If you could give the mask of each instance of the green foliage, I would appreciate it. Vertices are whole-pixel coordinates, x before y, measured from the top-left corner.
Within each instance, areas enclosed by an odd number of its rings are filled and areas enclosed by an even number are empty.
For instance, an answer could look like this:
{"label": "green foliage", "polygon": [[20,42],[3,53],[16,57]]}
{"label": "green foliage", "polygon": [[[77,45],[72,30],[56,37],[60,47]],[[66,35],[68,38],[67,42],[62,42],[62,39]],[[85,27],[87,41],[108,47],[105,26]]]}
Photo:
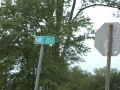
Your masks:
{"label": "green foliage", "polygon": [[[66,87],[65,83],[69,82],[69,78],[67,77],[68,71],[68,65],[69,67],[68,61],[65,57],[61,59],[60,57],[62,49],[64,49],[63,46],[65,46],[65,37],[66,37],[70,36],[71,38],[74,36],[72,32],[79,28],[77,28],[80,22],[74,21],[70,26],[67,19],[66,21],[66,15],[63,15],[63,9],[64,5],[63,1],[53,1],[55,0],[47,1],[42,1],[34,0],[30,2],[28,1],[30,0],[17,0],[13,2],[8,0],[2,3],[2,7],[0,9],[1,20],[0,23],[1,30],[0,31],[1,32],[0,37],[0,53],[1,57],[0,58],[1,62],[0,65],[4,65],[5,69],[2,71],[1,76],[3,79],[1,83],[1,89],[4,88],[8,88],[9,86],[9,90],[17,89],[20,90],[32,90],[34,89],[35,81],[36,69],[38,60],[39,52],[39,45],[36,45],[32,42],[34,42],[34,36],[37,35],[51,35],[56,37],[56,43],[54,46],[50,47],[46,45],[45,48],[44,52],[42,68],[41,73],[40,87],[44,89],[45,90],[49,89],[53,90],[57,90],[58,88],[62,89]],[[78,43],[76,47],[76,45],[71,45],[69,44],[74,41],[68,40],[69,46],[66,47],[69,47],[74,46],[75,48],[74,49],[80,45]],[[76,58],[76,52],[73,54],[67,52],[65,56],[70,55],[71,55]],[[16,73],[11,73],[11,69],[12,70],[16,69],[16,65],[18,69]],[[83,46],[82,44],[81,49],[82,49],[81,54],[88,51],[85,51],[84,52],[84,47],[82,47]],[[4,82],[6,79],[6,82],[8,81],[10,83],[3,86]],[[89,22],[89,20],[85,19],[84,18],[86,18],[82,16],[83,21]],[[72,27],[71,31],[68,31],[69,27]],[[4,75],[5,74],[5,80],[4,80],[3,74]],[[87,25],[92,24],[90,23],[86,24]],[[86,25],[82,25],[83,28]],[[81,41],[76,41],[78,42],[73,42],[76,43]],[[63,22],[65,19],[65,23]],[[87,50],[87,48],[85,48],[85,50]],[[75,22],[77,25],[74,24]]]}
{"label": "green foliage", "polygon": [[[71,77],[71,82],[69,82],[68,86],[70,89],[68,90],[103,90],[105,89],[105,85],[106,73],[105,74],[106,69],[105,67],[96,69],[94,71],[95,73],[94,74],[90,74],[89,72],[81,70],[81,69],[77,67],[73,67],[70,72],[71,74],[70,73]],[[111,72],[110,77],[110,90],[120,90],[119,84],[120,84],[119,78],[120,76],[120,70],[119,72],[116,68],[112,68],[110,72]]]}
{"label": "green foliage", "polygon": [[83,71],[82,69],[77,66],[75,67],[73,67],[70,71],[70,79],[71,79],[69,83],[68,82],[68,86],[69,90],[80,90],[82,85],[81,86],[81,81],[85,78],[91,75],[91,73],[86,72],[88,71]]}
{"label": "green foliage", "polygon": [[[54,46],[45,45],[45,47],[42,66],[41,73],[41,77],[40,81],[39,86],[42,90],[67,90],[82,87],[77,84],[81,84],[76,81],[74,75],[78,77],[78,78],[85,77],[89,76],[88,73],[81,70],[79,72],[79,68],[74,68],[71,72],[69,69],[69,61],[74,62],[83,61],[82,56],[86,54],[90,49],[89,47],[85,45],[84,41],[87,39],[91,39],[93,34],[94,34],[94,30],[92,28],[92,24],[89,17],[85,17],[82,12],[83,10],[93,3],[93,5],[95,1],[90,4],[89,4],[83,0],[82,6],[78,12],[75,16],[73,15],[74,11],[75,4],[71,5],[70,2],[73,0],[31,0],[33,1],[27,0],[2,0],[2,3],[0,9],[0,71],[1,69],[0,75],[1,79],[0,84],[0,89],[3,90],[32,90],[34,89],[37,66],[39,54],[39,45],[36,45],[32,42],[34,42],[34,36],[36,35],[40,36],[45,35],[55,36],[56,40],[56,42]],[[80,34],[77,38],[74,33],[83,31],[83,27],[87,30],[84,34],[80,33]],[[77,82],[76,86],[72,85],[69,81]],[[71,12],[65,9],[67,8],[71,8],[70,6],[72,6]],[[73,86],[69,88],[68,85],[69,85]],[[74,4],[75,2],[77,0],[74,0]],[[79,74],[75,73],[78,72]]]}

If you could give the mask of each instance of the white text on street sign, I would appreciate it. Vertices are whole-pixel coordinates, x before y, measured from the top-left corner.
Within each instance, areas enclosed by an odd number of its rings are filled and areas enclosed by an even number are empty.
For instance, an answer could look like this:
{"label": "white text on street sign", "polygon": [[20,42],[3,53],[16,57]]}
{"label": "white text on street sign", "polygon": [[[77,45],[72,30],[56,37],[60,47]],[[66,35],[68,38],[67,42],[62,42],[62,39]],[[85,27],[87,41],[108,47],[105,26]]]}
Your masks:
{"label": "white text on street sign", "polygon": [[35,36],[35,44],[54,44],[55,42],[55,37],[51,36]]}

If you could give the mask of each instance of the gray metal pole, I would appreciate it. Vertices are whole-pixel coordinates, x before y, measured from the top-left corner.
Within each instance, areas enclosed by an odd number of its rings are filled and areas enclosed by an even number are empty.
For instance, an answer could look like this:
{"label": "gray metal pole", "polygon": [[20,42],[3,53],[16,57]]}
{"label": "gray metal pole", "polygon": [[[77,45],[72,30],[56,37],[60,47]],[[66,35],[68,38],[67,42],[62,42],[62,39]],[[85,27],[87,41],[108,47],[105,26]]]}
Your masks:
{"label": "gray metal pole", "polygon": [[109,90],[109,86],[110,78],[110,70],[111,58],[112,44],[112,37],[113,29],[113,25],[110,25],[109,28],[109,37],[108,46],[108,50],[107,61],[106,74],[106,83],[105,90]]}
{"label": "gray metal pole", "polygon": [[44,45],[42,43],[41,46],[40,53],[38,66],[36,79],[35,86],[34,90],[38,90],[39,81],[40,77],[40,73],[42,62],[43,53],[44,49]]}

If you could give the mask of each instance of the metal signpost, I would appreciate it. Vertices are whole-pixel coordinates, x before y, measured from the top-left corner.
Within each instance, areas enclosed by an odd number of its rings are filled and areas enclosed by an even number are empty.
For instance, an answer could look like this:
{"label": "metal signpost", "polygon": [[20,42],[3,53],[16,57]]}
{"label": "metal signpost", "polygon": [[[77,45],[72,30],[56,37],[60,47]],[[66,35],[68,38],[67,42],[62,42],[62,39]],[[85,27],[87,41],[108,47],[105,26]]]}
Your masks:
{"label": "metal signpost", "polygon": [[109,90],[109,86],[110,76],[110,71],[111,57],[111,53],[112,47],[111,49],[112,43],[112,37],[113,29],[113,25],[110,25],[109,28],[109,34],[108,45],[108,49],[107,58],[107,62],[106,75],[106,85],[105,90]]}
{"label": "metal signpost", "polygon": [[40,53],[38,66],[36,79],[35,86],[34,90],[38,90],[39,81],[40,77],[40,73],[42,62],[43,53],[44,49],[44,44],[54,44],[55,42],[55,37],[51,36],[35,36],[35,44],[41,44],[41,46]]}
{"label": "metal signpost", "polygon": [[106,81],[105,90],[109,90],[110,74],[110,70],[111,56],[117,56],[120,52],[120,36],[119,38],[120,34],[120,24],[116,22],[112,22],[114,23],[105,23],[100,27],[95,34],[95,44],[94,44],[96,49],[104,56],[107,56],[107,60],[106,75]]}

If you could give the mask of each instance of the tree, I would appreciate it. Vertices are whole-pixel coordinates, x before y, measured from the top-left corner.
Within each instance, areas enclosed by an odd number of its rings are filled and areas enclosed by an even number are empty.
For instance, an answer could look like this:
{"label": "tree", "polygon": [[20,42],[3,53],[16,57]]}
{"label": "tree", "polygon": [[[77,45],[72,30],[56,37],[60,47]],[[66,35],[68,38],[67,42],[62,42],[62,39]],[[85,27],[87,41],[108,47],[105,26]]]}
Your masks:
{"label": "tree", "polygon": [[[2,81],[0,81],[0,88],[2,89],[11,90],[15,89],[20,90],[26,89],[24,90],[32,90],[34,89],[35,79],[39,53],[39,45],[36,45],[33,43],[35,34],[36,35],[50,35],[55,36],[56,40],[56,44],[51,47],[47,45],[45,47],[43,59],[42,70],[41,74],[40,87],[44,90],[56,90],[61,89],[61,90],[65,89],[67,90],[66,85],[69,81],[69,77],[66,75],[69,74],[69,65],[68,61],[72,61],[73,62],[78,61],[82,61],[82,57],[81,56],[85,54],[89,51],[89,47],[84,44],[84,40],[92,38],[91,36],[94,32],[92,28],[92,24],[89,17],[85,17],[82,12],[84,10],[90,7],[97,6],[106,6],[116,8],[120,7],[117,0],[113,1],[101,0],[92,0],[94,1],[88,0],[89,1],[82,0],[81,4],[81,8],[75,16],[73,14],[75,9],[76,1],[77,0],[74,0],[72,6],[70,7],[70,4],[71,0],[31,0],[33,1],[25,0],[2,0],[2,4],[0,10],[0,67],[3,68],[1,72],[0,76],[2,79]],[[86,28],[87,32],[78,36],[77,39],[73,32],[79,32],[83,29],[81,28]],[[17,68],[17,72],[13,72],[11,71]],[[71,10],[70,11],[66,10],[66,8],[71,8]],[[100,5],[95,3],[100,2]],[[79,53],[80,55],[77,54]]]}
{"label": "tree", "polygon": [[[1,33],[0,38],[1,36],[0,43],[0,55],[1,65],[4,65],[4,70],[1,75],[3,76],[5,72],[5,74],[6,84],[1,84],[0,87],[2,89],[7,89],[12,90],[16,89],[21,90],[25,89],[26,90],[33,90],[34,88],[35,77],[36,71],[36,66],[38,54],[36,51],[38,51],[38,46],[35,46],[33,42],[34,38],[33,36],[36,32],[39,25],[38,22],[40,22],[41,19],[38,12],[40,8],[37,8],[40,6],[36,3],[41,3],[41,1],[34,0],[30,2],[26,0],[17,1],[13,3],[12,0],[6,0],[6,3],[4,0],[0,9],[1,19],[0,25],[1,29],[0,31]],[[11,73],[11,70],[17,69],[18,67],[18,73]],[[34,7],[31,7],[32,6]]]}
{"label": "tree", "polygon": [[[1,20],[0,24],[1,28],[1,36],[0,42],[3,42],[0,46],[1,55],[2,57],[0,58],[1,62],[1,65],[4,64],[6,65],[5,70],[1,73],[4,74],[6,71],[6,82],[7,84],[3,86],[3,82],[1,85],[1,89],[4,89],[9,88],[9,90],[17,89],[22,90],[22,89],[29,90],[33,90],[34,88],[35,77],[36,73],[37,61],[39,53],[37,44],[36,47],[33,42],[34,40],[34,35],[53,35],[56,37],[56,41],[55,45],[51,47],[45,45],[45,49],[44,54],[48,56],[44,56],[42,72],[40,85],[42,89],[46,89],[45,90],[49,89],[55,90],[59,88],[63,89],[61,88],[65,87],[63,83],[68,82],[67,76],[68,64],[68,60],[63,57],[66,57],[62,54],[60,57],[62,47],[63,47],[65,40],[63,39],[69,35],[71,38],[71,44],[68,46],[72,45],[73,39],[72,41],[73,34],[67,30],[69,26],[67,20],[68,17],[62,15],[64,14],[63,9],[64,5],[63,1],[59,0],[56,2],[56,6],[54,0],[48,1],[42,1],[34,0],[30,2],[27,0],[16,1],[12,2],[12,0],[6,0],[8,1],[3,1],[1,9]],[[90,24],[89,21],[90,19],[86,18],[82,16],[84,21],[82,22]],[[18,72],[16,73],[12,73],[11,75],[11,70],[16,69],[18,66]],[[86,48],[84,47],[86,46],[82,45],[80,46],[86,49],[85,50],[85,51],[83,49],[83,53],[87,51],[87,46]],[[73,29],[77,28],[77,26],[72,26]],[[42,11],[41,12],[45,11],[47,12],[41,13],[38,11]],[[67,55],[70,55],[70,52],[67,52]],[[75,57],[75,53],[74,51],[71,55],[73,54]],[[69,2],[66,2],[66,5],[69,4]],[[54,9],[51,5],[55,6]],[[81,21],[78,22],[75,21],[76,24]],[[83,39],[85,39],[84,35],[83,37],[82,35]],[[76,43],[77,46],[80,43]],[[81,50],[83,48],[78,48]],[[71,50],[73,50],[72,47]]]}
{"label": "tree", "polygon": [[88,72],[83,70],[77,66],[76,66],[70,69],[70,83],[69,81],[68,86],[69,90],[81,90],[81,81],[85,78],[90,76],[92,74]]}
{"label": "tree", "polygon": [[[81,89],[84,90],[104,90],[105,88],[105,83],[106,71],[105,73],[106,67],[102,67],[104,68],[97,68],[99,69],[95,68],[94,71],[94,75],[91,75],[82,79],[80,83],[80,87],[81,86],[79,90]],[[118,70],[115,68],[111,68],[110,73],[111,74],[110,77],[110,90],[119,90],[120,89],[119,84],[119,79],[120,75]]]}
{"label": "tree", "polygon": [[113,89],[120,90],[120,78],[119,80],[120,76],[120,71],[119,71],[115,68],[111,69],[110,84],[110,90],[115,90]]}

